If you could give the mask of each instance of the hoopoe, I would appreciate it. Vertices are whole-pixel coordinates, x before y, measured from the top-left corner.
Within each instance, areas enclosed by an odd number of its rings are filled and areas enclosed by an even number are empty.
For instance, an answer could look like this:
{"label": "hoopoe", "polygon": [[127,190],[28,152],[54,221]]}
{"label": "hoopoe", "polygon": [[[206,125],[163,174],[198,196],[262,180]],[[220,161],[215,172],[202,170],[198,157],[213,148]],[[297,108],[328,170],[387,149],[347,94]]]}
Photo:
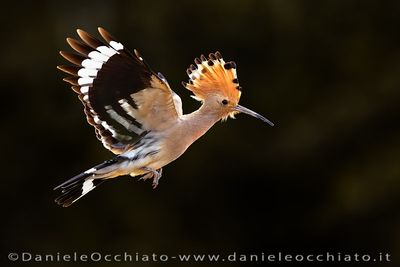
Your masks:
{"label": "hoopoe", "polygon": [[186,70],[190,80],[182,85],[193,93],[193,98],[201,102],[201,108],[189,114],[183,114],[181,98],[171,88],[163,75],[152,70],[137,50],[132,53],[100,26],[98,30],[104,41],[95,38],[78,28],[77,32],[82,41],[67,37],[67,43],[78,53],[62,52],[59,53],[74,66],[58,66],[59,69],[71,75],[63,80],[71,84],[83,104],[88,123],[94,127],[97,137],[107,149],[117,156],[83,172],[57,186],[54,190],[61,190],[61,195],[54,200],[60,205],[67,207],[108,179],[124,175],[137,176],[144,180],[152,179],[153,188],[156,188],[162,173],[162,168],[182,155],[191,144],[204,134],[218,121],[233,117],[237,113],[244,113],[257,118],[273,126],[269,120],[255,112],[238,104],[241,94],[234,61],[226,63],[219,52],[211,53],[207,58],[203,55],[195,59],[193,64]]}

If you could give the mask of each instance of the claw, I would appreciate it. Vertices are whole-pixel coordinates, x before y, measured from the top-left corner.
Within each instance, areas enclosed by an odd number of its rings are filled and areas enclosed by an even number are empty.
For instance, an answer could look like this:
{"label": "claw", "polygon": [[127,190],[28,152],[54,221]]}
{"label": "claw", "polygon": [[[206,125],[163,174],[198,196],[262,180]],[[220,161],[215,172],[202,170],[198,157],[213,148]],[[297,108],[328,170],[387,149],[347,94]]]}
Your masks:
{"label": "claw", "polygon": [[144,180],[153,178],[153,181],[152,186],[154,190],[158,185],[160,177],[161,179],[162,173],[162,168],[161,168],[157,170],[152,169],[147,167],[143,167],[142,169],[148,172],[138,180]]}
{"label": "claw", "polygon": [[139,178],[139,181],[144,180],[150,179],[153,178],[154,174],[151,172],[148,173],[144,175]]}
{"label": "claw", "polygon": [[153,176],[153,181],[152,186],[154,190],[158,185],[159,179],[161,178],[162,174],[162,168],[160,168],[157,173],[157,170],[156,173],[158,174]]}

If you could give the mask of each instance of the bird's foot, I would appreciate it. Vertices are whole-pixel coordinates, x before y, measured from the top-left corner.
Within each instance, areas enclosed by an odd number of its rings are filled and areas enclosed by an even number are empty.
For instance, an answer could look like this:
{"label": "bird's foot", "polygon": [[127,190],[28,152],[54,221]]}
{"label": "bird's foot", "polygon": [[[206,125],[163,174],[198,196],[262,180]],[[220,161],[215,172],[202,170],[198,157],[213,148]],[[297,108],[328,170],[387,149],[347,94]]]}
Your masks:
{"label": "bird's foot", "polygon": [[143,167],[142,169],[148,172],[138,180],[144,180],[151,179],[152,177],[153,181],[152,186],[154,190],[158,185],[160,177],[161,179],[162,173],[162,168],[155,170],[151,168],[147,167]]}
{"label": "bird's foot", "polygon": [[147,173],[139,178],[139,181],[144,180],[142,181],[149,179],[150,179],[154,176],[152,172],[148,172],[150,173]]}
{"label": "bird's foot", "polygon": [[152,186],[154,190],[158,185],[159,179],[161,178],[162,174],[162,168],[161,168],[156,171],[156,175],[153,176],[153,181]]}

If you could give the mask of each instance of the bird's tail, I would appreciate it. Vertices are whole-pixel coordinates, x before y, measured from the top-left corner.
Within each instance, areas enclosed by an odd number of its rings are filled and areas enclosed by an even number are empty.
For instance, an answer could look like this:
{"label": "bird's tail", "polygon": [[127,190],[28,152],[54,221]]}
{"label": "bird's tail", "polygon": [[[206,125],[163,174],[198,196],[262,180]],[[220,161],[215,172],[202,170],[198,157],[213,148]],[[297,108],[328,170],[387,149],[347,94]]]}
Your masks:
{"label": "bird's tail", "polygon": [[56,203],[64,207],[68,207],[89,192],[101,184],[107,179],[120,175],[115,172],[118,166],[119,160],[117,156],[116,158],[104,162],[84,172],[77,175],[66,181],[54,188],[54,190],[61,190],[61,194],[55,200]]}

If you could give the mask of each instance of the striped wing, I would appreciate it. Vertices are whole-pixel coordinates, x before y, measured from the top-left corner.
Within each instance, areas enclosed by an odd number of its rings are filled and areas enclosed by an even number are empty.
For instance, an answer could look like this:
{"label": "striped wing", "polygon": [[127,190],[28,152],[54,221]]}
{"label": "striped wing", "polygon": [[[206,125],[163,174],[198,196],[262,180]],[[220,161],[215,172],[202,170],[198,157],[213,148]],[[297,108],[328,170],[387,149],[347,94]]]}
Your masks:
{"label": "striped wing", "polygon": [[82,42],[71,38],[66,38],[69,45],[78,53],[60,52],[63,57],[75,65],[73,66],[57,66],[61,70],[72,75],[63,79],[72,85],[72,89],[78,94],[79,98],[83,104],[88,123],[94,126],[97,138],[102,141],[103,145],[115,154],[120,154],[133,144],[142,136],[151,131],[161,131],[171,126],[178,118],[181,113],[180,98],[171,89],[163,76],[152,71],[137,51],[133,54],[126,49],[107,32],[103,28],[98,28],[100,34],[104,38],[105,42],[98,40],[82,30],[77,30]]}

